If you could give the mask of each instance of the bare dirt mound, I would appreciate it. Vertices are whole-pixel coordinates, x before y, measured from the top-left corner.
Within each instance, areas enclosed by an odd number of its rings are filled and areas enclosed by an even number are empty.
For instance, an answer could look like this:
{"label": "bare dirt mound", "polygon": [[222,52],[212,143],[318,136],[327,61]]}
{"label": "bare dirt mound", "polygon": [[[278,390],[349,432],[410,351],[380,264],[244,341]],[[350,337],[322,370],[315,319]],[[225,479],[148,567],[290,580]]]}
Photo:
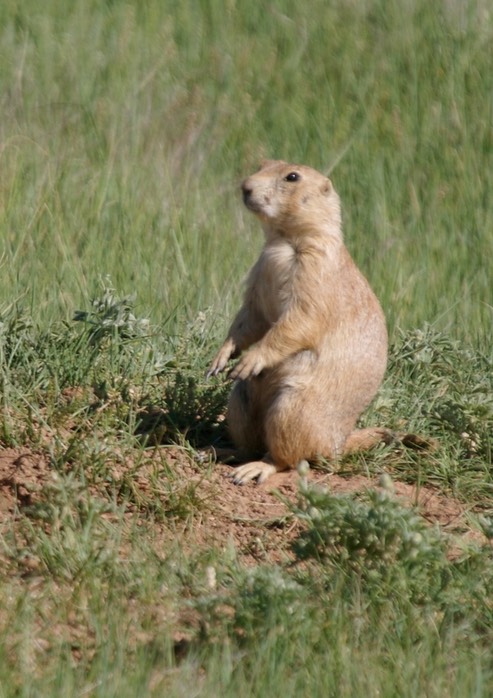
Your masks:
{"label": "bare dirt mound", "polygon": [[[171,527],[167,521],[156,523],[163,537],[178,539],[185,549],[216,547],[224,549],[229,547],[248,564],[259,562],[279,562],[290,558],[290,543],[299,533],[301,524],[290,512],[285,501],[295,502],[299,496],[299,476],[296,471],[273,475],[264,485],[249,484],[244,486],[235,486],[228,476],[232,471],[231,467],[220,464],[210,467],[198,465],[184,449],[167,447],[150,451],[148,457],[136,472],[132,464],[124,462],[114,466],[114,478],[130,477],[137,492],[145,498],[150,487],[151,475],[157,461],[166,463],[180,487],[192,487],[198,506],[192,520],[188,517],[179,518]],[[48,459],[41,453],[35,453],[26,448],[8,448],[0,451],[0,526],[8,522],[14,525],[16,520],[27,509],[49,495],[49,487],[55,476]],[[468,525],[466,507],[455,499],[447,497],[430,487],[417,487],[401,482],[394,482],[394,496],[406,506],[413,506],[428,523],[440,525],[444,530],[466,539],[482,540],[482,536]],[[355,493],[379,486],[378,480],[358,475],[347,477],[310,470],[307,481],[322,484],[335,494]],[[129,504],[127,516],[139,516],[139,506]],[[105,497],[105,493],[92,485],[91,495]]]}
{"label": "bare dirt mound", "polygon": [[[225,545],[230,540],[247,561],[277,561],[290,556],[290,543],[299,533],[302,525],[290,512],[283,500],[295,503],[299,496],[300,479],[297,472],[280,473],[273,476],[263,485],[250,484],[243,486],[234,485],[228,476],[231,472],[231,467],[218,464],[212,476],[219,493],[215,501],[215,509],[202,519],[195,529],[195,536],[204,542],[212,542]],[[447,497],[430,487],[420,487],[400,482],[394,482],[394,496],[405,506],[412,507],[430,524],[437,524],[446,532],[457,536],[461,539],[480,542],[486,539],[478,532],[472,531],[467,521],[467,508],[457,500]],[[334,473],[326,474],[312,470],[308,476],[308,482],[326,486],[330,492],[341,495],[362,492],[369,489],[380,488],[378,480],[359,475],[344,477]]]}
{"label": "bare dirt mound", "polygon": [[35,503],[47,482],[52,479],[52,471],[46,458],[25,448],[7,448],[0,450],[0,524],[8,517],[13,517],[18,510]]}

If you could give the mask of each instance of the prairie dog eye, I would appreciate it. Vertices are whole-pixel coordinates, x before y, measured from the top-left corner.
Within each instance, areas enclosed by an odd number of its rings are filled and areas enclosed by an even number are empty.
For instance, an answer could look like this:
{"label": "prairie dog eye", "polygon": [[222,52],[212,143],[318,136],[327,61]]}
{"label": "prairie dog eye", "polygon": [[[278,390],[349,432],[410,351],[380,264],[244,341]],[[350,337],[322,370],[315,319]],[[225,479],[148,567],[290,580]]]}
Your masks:
{"label": "prairie dog eye", "polygon": [[301,176],[296,172],[290,172],[284,179],[285,181],[290,182],[295,182],[301,179]]}

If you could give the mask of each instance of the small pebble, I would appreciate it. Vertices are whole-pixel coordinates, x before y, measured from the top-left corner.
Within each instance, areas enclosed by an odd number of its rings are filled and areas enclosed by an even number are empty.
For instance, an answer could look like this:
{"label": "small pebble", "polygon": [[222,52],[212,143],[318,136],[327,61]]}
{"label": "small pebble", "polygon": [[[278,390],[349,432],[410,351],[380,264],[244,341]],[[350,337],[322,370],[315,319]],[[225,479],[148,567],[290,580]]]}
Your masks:
{"label": "small pebble", "polygon": [[395,489],[393,481],[391,477],[386,473],[381,473],[379,480],[379,486],[387,492],[390,493],[394,493]]}
{"label": "small pebble", "polygon": [[310,466],[307,460],[302,460],[298,463],[297,467],[297,471],[300,476],[304,477],[308,475],[310,468]]}

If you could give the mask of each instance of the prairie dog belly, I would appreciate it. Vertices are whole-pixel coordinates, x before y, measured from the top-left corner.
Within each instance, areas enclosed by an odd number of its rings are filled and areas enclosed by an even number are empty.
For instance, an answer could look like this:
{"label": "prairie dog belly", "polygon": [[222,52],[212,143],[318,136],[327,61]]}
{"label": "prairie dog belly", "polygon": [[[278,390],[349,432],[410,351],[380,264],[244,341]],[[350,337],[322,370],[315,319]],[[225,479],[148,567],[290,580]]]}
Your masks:
{"label": "prairie dog belly", "polygon": [[317,369],[319,362],[319,358],[315,352],[311,350],[303,350],[288,357],[271,369],[267,369],[264,373],[266,379],[278,385],[280,389],[288,387],[295,388],[304,387],[315,378],[318,372]]}
{"label": "prairie dog belly", "polygon": [[261,313],[270,325],[274,324],[288,307],[291,300],[291,285],[293,270],[296,263],[296,254],[291,244],[282,240],[276,240],[275,242],[265,247],[258,262],[257,274],[252,286],[255,296],[255,301]]}

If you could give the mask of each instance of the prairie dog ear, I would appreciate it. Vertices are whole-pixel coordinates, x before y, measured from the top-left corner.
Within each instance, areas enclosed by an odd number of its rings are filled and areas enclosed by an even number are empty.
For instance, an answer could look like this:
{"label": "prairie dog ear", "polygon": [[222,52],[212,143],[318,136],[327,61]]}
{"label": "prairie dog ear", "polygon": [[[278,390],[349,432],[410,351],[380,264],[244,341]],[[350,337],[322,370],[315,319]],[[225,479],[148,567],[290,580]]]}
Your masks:
{"label": "prairie dog ear", "polygon": [[322,185],[321,187],[321,191],[323,195],[329,196],[333,188],[332,185],[331,181],[327,178]]}
{"label": "prairie dog ear", "polygon": [[260,169],[264,169],[270,166],[275,165],[278,161],[270,159],[263,159],[260,164]]}

